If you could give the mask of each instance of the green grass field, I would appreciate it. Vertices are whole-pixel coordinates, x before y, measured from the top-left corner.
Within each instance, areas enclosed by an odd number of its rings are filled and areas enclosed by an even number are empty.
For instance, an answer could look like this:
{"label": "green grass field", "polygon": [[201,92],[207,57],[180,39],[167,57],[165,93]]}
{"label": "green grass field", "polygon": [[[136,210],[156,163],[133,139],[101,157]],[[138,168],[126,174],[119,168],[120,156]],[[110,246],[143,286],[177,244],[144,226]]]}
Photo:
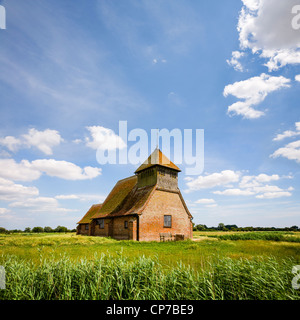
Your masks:
{"label": "green grass field", "polygon": [[294,265],[300,265],[300,233],[294,232],[194,232],[194,241],[189,240],[176,242],[147,242],[119,241],[107,238],[80,236],[73,234],[44,233],[40,234],[18,234],[0,235],[0,265],[4,265],[6,272],[6,290],[0,290],[0,299],[173,299],[300,299],[300,290],[292,289],[291,282],[295,275],[291,272]]}

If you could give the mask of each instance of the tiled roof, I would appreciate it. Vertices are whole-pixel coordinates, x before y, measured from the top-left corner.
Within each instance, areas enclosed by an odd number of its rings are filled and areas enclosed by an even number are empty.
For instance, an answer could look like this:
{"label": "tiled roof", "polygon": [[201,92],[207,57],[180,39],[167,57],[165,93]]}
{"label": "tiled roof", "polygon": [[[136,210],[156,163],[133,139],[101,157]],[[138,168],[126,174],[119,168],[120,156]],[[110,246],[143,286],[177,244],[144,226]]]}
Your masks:
{"label": "tiled roof", "polygon": [[153,186],[148,186],[139,188],[135,187],[132,190],[124,200],[119,208],[107,216],[114,216],[112,217],[118,216],[122,216],[135,214],[139,214],[143,208],[150,196],[152,192],[156,187],[155,185],[151,185]]}
{"label": "tiled roof", "polygon": [[99,212],[102,206],[102,204],[95,204],[91,206],[91,207],[81,220],[77,223],[80,224],[86,224],[91,222],[93,216],[98,212]]}
{"label": "tiled roof", "polygon": [[155,188],[155,185],[138,188],[137,185],[137,178],[138,177],[134,176],[129,178],[118,181],[104,202],[101,209],[92,217],[93,219],[100,218],[106,218],[119,216],[123,216],[135,214],[139,214],[143,208],[152,192]]}
{"label": "tiled roof", "polygon": [[146,169],[153,166],[158,165],[163,166],[168,168],[173,169],[177,171],[181,171],[178,167],[165,156],[160,150],[156,148],[153,152],[148,158],[135,172],[136,173]]}
{"label": "tiled roof", "polygon": [[128,195],[133,189],[135,186],[137,182],[137,176],[133,176],[128,178],[118,181],[103,203],[101,210],[94,215],[93,218],[99,218],[107,215],[117,210]]}

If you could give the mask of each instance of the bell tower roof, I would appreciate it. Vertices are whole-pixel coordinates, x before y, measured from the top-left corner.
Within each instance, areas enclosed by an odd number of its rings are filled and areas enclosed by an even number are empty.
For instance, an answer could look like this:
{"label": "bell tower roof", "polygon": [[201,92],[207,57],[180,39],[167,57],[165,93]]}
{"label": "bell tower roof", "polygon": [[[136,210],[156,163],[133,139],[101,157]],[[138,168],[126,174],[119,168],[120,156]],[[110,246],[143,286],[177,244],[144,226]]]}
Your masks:
{"label": "bell tower roof", "polygon": [[182,171],[163,154],[160,149],[156,148],[153,152],[147,159],[135,172],[136,173],[140,172],[144,170],[157,165],[160,166],[166,167],[170,169],[172,169],[178,172]]}

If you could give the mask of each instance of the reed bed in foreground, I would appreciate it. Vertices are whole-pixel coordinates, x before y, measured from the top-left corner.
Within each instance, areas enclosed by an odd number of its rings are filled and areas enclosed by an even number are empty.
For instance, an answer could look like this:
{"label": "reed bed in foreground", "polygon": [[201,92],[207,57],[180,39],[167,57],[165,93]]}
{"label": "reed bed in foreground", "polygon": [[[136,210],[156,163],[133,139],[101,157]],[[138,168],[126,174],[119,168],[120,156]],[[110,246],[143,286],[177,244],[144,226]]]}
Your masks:
{"label": "reed bed in foreground", "polygon": [[6,258],[4,265],[6,273],[6,290],[0,290],[0,299],[10,300],[14,299],[31,300],[88,300],[97,299],[106,300],[110,299],[117,300],[129,299],[134,300],[178,300],[182,299],[191,300],[209,300],[214,299],[219,300],[246,299],[271,300],[300,299],[300,291],[292,288],[291,283],[293,275],[291,271],[295,262],[290,259],[277,259],[272,257],[264,258],[242,259],[221,258],[212,260],[205,269],[197,271],[180,263],[174,267],[166,267],[160,263],[158,259],[141,256],[133,261],[128,259],[121,254],[117,257],[103,254],[90,260],[84,259],[75,262],[64,256],[57,260],[51,259],[43,259],[37,264],[11,256]]}

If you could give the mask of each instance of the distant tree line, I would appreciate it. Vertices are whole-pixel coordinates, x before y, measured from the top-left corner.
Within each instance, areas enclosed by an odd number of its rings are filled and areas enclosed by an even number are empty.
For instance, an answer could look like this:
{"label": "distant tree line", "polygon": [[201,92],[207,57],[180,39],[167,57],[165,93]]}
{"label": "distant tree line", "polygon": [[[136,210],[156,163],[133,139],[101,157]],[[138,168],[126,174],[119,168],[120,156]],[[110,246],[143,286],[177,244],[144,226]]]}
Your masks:
{"label": "distant tree line", "polygon": [[193,224],[193,230],[196,231],[300,231],[299,227],[295,225],[295,226],[281,228],[269,227],[251,227],[253,226],[245,227],[239,227],[235,224],[231,225],[226,225],[223,223],[219,223],[217,227],[207,227],[206,225],[202,224],[196,224],[198,225]]}
{"label": "distant tree line", "polygon": [[28,227],[23,230],[16,229],[10,230],[6,230],[5,228],[1,227],[0,228],[0,233],[53,233],[57,232],[59,233],[76,232],[76,228],[71,230],[66,227],[62,226],[58,226],[54,229],[48,226],[44,227],[45,228],[38,226],[37,227],[33,227],[32,229]]}

